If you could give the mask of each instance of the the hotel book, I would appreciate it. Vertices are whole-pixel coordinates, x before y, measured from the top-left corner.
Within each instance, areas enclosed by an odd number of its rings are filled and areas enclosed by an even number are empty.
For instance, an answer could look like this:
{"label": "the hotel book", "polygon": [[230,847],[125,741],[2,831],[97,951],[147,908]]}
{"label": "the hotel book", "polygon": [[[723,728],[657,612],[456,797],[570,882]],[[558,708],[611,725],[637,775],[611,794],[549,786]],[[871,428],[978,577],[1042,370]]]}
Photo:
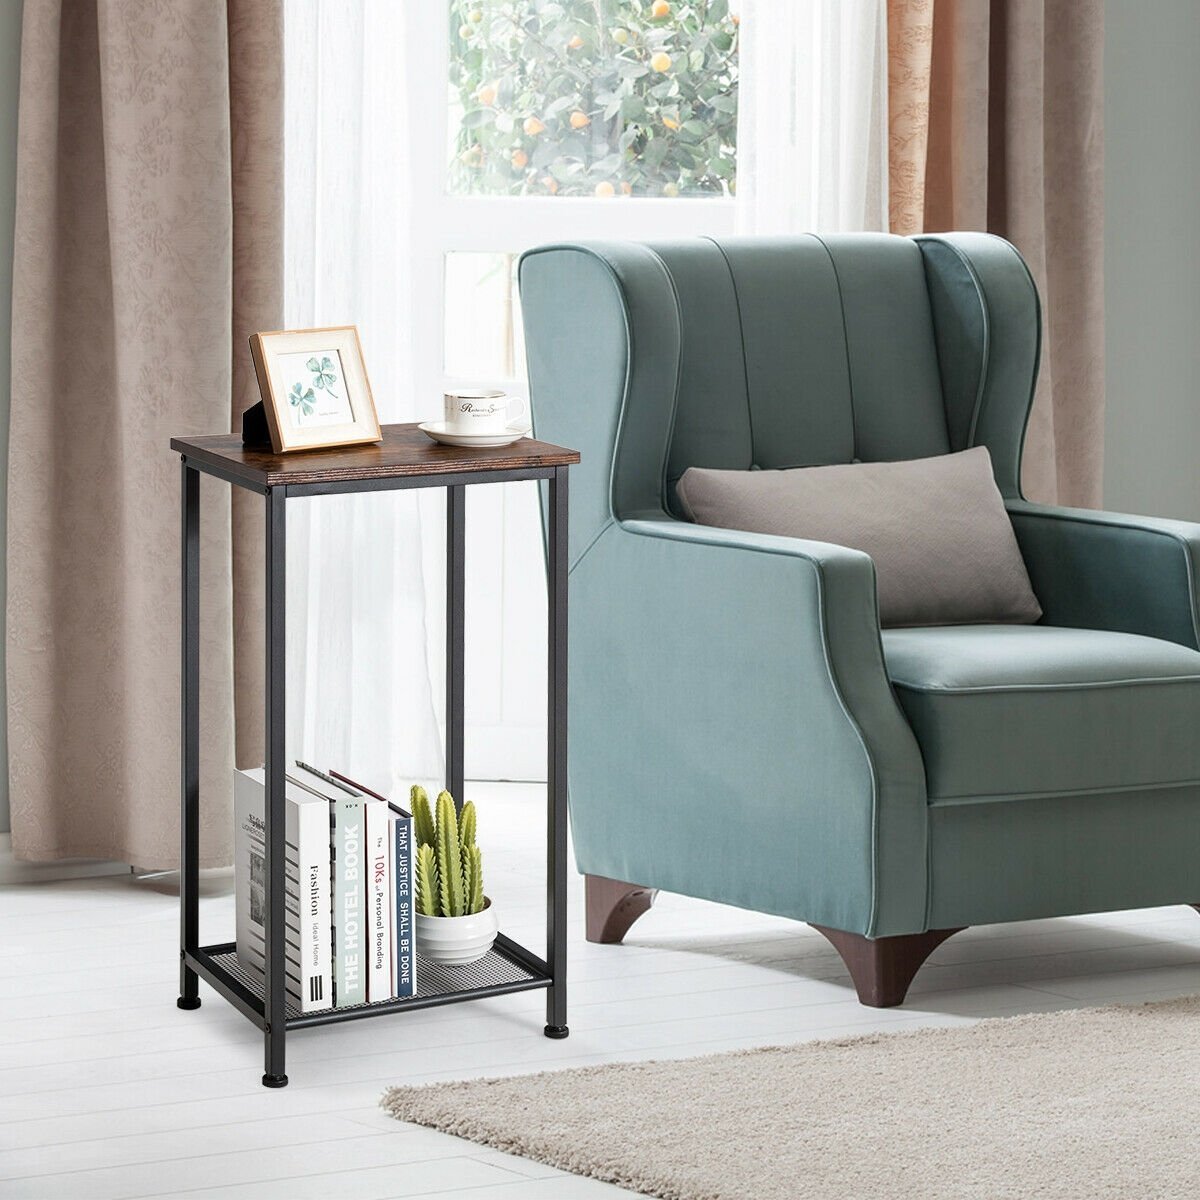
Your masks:
{"label": "the hotel book", "polygon": [[[331,948],[330,847],[328,804],[321,798],[289,781],[286,787],[285,966],[287,998],[304,1014],[332,1007]],[[234,772],[235,833],[236,940],[238,961],[244,969],[261,976],[265,973],[264,928],[267,881],[265,867],[265,775],[261,768]]]}

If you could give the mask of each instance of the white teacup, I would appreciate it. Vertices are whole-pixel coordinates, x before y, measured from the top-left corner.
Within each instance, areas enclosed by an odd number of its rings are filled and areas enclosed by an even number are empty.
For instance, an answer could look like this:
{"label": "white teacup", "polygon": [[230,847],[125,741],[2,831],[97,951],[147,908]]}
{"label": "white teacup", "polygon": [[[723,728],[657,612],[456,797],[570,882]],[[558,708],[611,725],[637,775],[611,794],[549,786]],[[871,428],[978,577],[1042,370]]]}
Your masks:
{"label": "white teacup", "polygon": [[525,413],[525,402],[519,398],[509,397],[504,391],[484,389],[467,389],[444,393],[444,422],[450,432],[458,434],[492,435],[505,433],[510,424]]}

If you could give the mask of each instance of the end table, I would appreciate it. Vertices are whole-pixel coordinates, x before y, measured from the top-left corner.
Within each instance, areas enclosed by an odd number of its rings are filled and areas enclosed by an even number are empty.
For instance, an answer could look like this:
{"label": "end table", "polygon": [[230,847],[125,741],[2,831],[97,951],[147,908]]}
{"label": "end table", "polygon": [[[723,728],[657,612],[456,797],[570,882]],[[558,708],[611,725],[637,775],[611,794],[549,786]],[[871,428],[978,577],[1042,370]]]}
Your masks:
{"label": "end table", "polygon": [[[412,424],[384,425],[381,444],[283,454],[245,446],[237,435],[172,438],[170,446],[182,456],[182,648],[180,1009],[199,1008],[198,982],[201,977],[264,1032],[265,1087],[286,1086],[285,1045],[289,1030],[531,989],[547,988],[546,1037],[566,1038],[567,696],[567,555],[568,467],[580,459],[576,451],[525,438],[507,447],[474,450],[436,445]],[[423,961],[416,996],[303,1014],[288,1004],[285,988],[285,596],[287,500],[299,497],[442,486],[447,491],[446,785],[461,808],[463,791],[465,487],[470,484],[541,479],[547,483],[548,624],[547,929],[545,960],[501,933],[486,958],[467,967],[443,967]],[[265,496],[266,665],[265,712],[266,963],[263,977],[246,972],[238,963],[235,943],[200,946],[198,926],[199,743],[200,472]]]}

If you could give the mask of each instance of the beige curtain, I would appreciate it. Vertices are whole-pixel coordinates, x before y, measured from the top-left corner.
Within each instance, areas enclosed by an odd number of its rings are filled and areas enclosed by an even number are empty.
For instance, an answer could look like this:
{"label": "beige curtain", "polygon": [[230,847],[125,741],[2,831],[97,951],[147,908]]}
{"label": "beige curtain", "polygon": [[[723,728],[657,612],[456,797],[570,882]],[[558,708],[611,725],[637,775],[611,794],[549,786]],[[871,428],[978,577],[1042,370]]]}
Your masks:
{"label": "beige curtain", "polygon": [[[1037,283],[1043,306],[1043,343],[1040,377],[1025,447],[1022,486],[1031,499],[1091,507],[1100,505],[1103,459],[1103,0],[892,0],[888,14],[898,18],[890,46],[892,229],[902,233],[959,229],[987,230],[1005,236],[1021,250]],[[927,124],[921,129],[921,99],[927,104]]]}
{"label": "beige curtain", "polygon": [[[14,289],[7,614],[11,805],[14,853],[25,860],[92,856],[158,869],[178,865],[179,459],[167,448],[170,435],[227,430],[252,396],[244,336],[253,329],[278,327],[281,306],[282,0],[185,0],[149,5],[139,0],[27,0],[22,41]],[[230,861],[229,776],[234,754],[233,644],[250,642],[255,598],[238,596],[254,546],[239,544],[232,564],[229,488],[204,481],[202,533],[202,865]],[[258,679],[260,659],[238,675]],[[245,687],[237,699],[257,710]]]}

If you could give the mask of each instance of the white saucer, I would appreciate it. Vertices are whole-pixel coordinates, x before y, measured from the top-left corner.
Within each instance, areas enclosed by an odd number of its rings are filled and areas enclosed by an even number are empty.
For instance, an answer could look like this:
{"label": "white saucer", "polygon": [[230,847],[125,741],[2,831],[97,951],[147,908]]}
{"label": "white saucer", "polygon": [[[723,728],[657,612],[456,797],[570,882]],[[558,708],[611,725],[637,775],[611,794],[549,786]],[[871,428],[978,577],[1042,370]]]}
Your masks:
{"label": "white saucer", "polygon": [[501,433],[479,434],[467,434],[451,432],[444,421],[431,421],[418,424],[418,428],[429,437],[442,444],[470,448],[499,447],[509,445],[530,433],[531,427],[527,425],[511,424]]}

